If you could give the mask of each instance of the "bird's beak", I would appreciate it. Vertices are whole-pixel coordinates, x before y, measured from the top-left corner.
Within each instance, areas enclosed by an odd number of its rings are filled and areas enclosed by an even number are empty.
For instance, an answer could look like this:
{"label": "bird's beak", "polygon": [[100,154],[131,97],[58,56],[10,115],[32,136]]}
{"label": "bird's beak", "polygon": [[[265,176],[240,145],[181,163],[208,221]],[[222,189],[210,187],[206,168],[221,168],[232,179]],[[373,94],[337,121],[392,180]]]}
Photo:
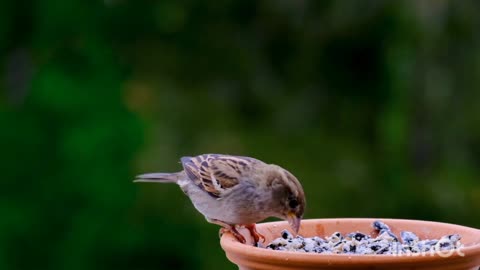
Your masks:
{"label": "bird's beak", "polygon": [[287,220],[289,224],[296,234],[297,233],[298,233],[300,227],[301,217],[297,217],[295,213],[291,212],[287,214]]}

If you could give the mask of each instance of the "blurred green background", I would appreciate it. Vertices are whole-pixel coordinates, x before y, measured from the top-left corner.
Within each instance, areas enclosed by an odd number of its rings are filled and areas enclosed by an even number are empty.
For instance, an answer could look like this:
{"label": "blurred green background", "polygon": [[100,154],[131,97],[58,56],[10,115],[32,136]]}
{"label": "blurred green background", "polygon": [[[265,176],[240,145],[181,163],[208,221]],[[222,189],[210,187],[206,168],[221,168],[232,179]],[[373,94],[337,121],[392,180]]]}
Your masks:
{"label": "blurred green background", "polygon": [[225,153],[251,156],[286,167],[302,181],[308,200],[306,218],[337,217],[388,217],[433,220],[480,227],[480,30],[479,3],[475,1],[146,1],[110,0],[100,1],[9,0],[0,2],[0,169],[0,269],[142,269],[237,269],[225,257],[218,240],[218,226],[206,223],[176,185],[132,184],[133,175],[147,172],[180,170],[179,157],[206,153]]}

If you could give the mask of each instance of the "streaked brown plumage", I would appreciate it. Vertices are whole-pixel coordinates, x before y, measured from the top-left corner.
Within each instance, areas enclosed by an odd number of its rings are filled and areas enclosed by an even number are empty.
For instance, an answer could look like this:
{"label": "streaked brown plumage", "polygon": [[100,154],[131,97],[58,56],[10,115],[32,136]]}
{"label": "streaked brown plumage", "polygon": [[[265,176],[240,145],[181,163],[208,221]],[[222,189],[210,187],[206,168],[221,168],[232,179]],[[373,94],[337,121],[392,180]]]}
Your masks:
{"label": "streaked brown plumage", "polygon": [[263,237],[256,232],[255,223],[271,216],[287,220],[296,233],[298,231],[305,206],[305,199],[303,189],[298,180],[288,171],[274,164],[267,164],[259,160],[248,157],[214,154],[206,154],[193,157],[182,157],[181,161],[184,170],[176,173],[154,173],[139,175],[134,182],[173,182],[178,184],[184,192],[191,200],[197,210],[205,216],[207,221],[223,226],[222,231],[230,231],[236,236],[238,240],[244,243],[246,239],[236,230],[236,225],[242,225],[249,229],[256,242]]}

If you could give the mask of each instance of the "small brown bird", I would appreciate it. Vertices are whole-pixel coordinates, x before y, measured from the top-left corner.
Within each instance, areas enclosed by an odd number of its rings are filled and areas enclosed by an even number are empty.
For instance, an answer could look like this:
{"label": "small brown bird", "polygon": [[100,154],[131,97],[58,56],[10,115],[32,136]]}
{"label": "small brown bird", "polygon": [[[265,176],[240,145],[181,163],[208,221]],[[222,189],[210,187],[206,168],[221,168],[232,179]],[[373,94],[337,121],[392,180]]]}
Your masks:
{"label": "small brown bird", "polygon": [[249,230],[256,243],[264,237],[256,231],[255,223],[270,217],[275,217],[287,220],[294,231],[298,233],[306,202],[303,189],[298,180],[288,171],[274,164],[267,164],[259,160],[248,157],[214,154],[206,154],[193,157],[182,157],[181,162],[184,170],[174,173],[150,173],[137,176],[136,182],[176,183],[190,199],[197,210],[205,216],[208,222],[220,225],[224,228],[220,232],[231,231],[241,243],[246,243],[245,239],[237,230],[236,226],[243,226]]}

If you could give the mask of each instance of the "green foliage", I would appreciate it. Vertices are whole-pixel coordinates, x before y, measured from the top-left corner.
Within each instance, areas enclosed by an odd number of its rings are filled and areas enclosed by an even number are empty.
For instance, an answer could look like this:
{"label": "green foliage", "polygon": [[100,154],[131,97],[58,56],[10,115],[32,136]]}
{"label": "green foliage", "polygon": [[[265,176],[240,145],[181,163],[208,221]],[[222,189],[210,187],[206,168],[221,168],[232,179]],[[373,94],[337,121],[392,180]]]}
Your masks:
{"label": "green foliage", "polygon": [[4,1],[0,3],[0,150],[0,269],[235,269],[221,251],[217,236],[218,226],[207,224],[175,185],[136,185],[131,182],[135,174],[154,171],[176,171],[181,169],[178,161],[181,156],[216,152],[251,156],[286,167],[300,179],[306,189],[308,205],[306,218],[335,217],[389,217],[434,220],[480,227],[480,185],[479,179],[480,145],[480,75],[480,50],[478,4],[473,1],[391,2],[311,1],[186,1],[49,1]]}

